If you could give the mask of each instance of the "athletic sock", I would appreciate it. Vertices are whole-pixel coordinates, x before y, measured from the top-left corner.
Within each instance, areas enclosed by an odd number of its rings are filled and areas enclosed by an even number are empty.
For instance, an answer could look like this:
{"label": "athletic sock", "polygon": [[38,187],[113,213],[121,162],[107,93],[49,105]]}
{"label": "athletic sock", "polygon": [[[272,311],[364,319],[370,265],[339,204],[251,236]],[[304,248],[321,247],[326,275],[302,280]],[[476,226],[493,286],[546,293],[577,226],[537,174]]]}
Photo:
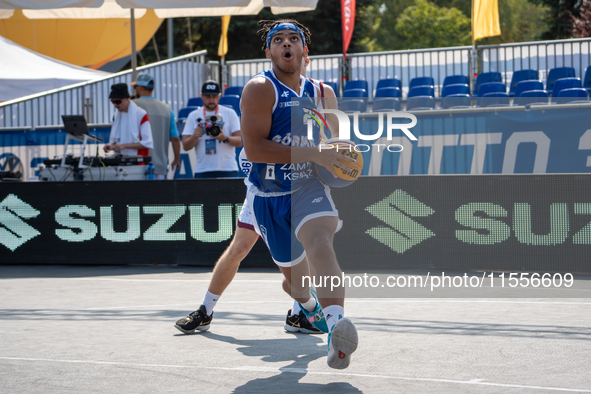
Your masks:
{"label": "athletic sock", "polygon": [[293,305],[291,311],[291,316],[296,315],[298,315],[301,310],[300,306],[298,302],[294,300]]}
{"label": "athletic sock", "polygon": [[316,308],[317,303],[315,298],[311,297],[307,302],[301,304],[301,306],[305,309],[310,313],[314,312]]}
{"label": "athletic sock", "polygon": [[207,291],[202,304],[205,306],[207,313],[208,316],[211,315],[216,304],[220,297],[220,295],[217,295]]}
{"label": "athletic sock", "polygon": [[339,305],[330,305],[323,309],[329,333],[331,332],[333,328],[336,324],[344,315],[344,308]]}

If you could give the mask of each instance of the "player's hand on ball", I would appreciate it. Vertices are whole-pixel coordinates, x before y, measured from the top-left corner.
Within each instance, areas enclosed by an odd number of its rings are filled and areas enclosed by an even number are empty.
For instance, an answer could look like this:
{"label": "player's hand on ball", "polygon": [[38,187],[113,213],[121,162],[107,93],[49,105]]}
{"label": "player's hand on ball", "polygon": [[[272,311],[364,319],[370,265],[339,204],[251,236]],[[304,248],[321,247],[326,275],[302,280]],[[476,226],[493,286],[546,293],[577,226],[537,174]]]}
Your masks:
{"label": "player's hand on ball", "polygon": [[[318,162],[314,162],[314,170],[320,180],[329,186],[339,188],[349,186],[357,180],[363,169],[363,157],[352,141],[347,140],[329,139],[324,146],[319,146],[319,151],[324,155],[326,159],[334,160],[336,154],[337,163],[331,162],[332,165],[325,165]],[[330,151],[333,155],[327,155]]]}
{"label": "player's hand on ball", "polygon": [[319,148],[319,153],[318,158],[313,161],[316,163],[324,167],[329,170],[333,177],[337,178],[337,174],[334,168],[334,166],[338,167],[348,172],[352,167],[347,165],[346,163],[355,163],[355,159],[343,154],[335,149],[325,149]]}

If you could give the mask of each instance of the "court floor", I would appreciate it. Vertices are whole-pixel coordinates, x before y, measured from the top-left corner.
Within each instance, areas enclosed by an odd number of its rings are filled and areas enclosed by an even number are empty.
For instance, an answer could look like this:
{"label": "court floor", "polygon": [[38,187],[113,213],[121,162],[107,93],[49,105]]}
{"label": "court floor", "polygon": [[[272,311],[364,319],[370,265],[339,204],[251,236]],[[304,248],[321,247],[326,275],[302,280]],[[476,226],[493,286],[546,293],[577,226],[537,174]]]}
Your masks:
{"label": "court floor", "polygon": [[591,298],[499,299],[459,298],[455,299],[363,298],[346,300],[346,313],[357,326],[361,340],[348,370],[337,371],[326,366],[326,335],[287,334],[282,328],[292,301],[281,291],[281,274],[268,270],[242,270],[217,304],[210,332],[185,336],[173,327],[174,322],[199,306],[211,275],[210,270],[186,267],[84,267],[62,266],[0,266],[0,391],[4,393],[158,393],[163,392],[186,393],[478,393],[591,392]]}

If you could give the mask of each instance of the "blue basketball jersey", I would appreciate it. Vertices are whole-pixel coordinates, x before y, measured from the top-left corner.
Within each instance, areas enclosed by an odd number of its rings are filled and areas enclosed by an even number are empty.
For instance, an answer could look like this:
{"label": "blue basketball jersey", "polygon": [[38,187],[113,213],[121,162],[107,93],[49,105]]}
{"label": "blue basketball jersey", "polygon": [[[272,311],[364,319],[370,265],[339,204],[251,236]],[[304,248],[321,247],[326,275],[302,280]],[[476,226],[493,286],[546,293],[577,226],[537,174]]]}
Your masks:
{"label": "blue basketball jersey", "polygon": [[[255,76],[262,76],[273,83],[276,96],[272,114],[272,123],[268,139],[281,144],[289,146],[311,147],[318,145],[321,123],[318,119],[316,87],[308,79],[301,77],[301,91],[297,93],[278,80],[272,69],[260,73]],[[248,178],[259,191],[265,193],[290,192],[299,188],[308,181],[315,178],[311,163],[304,163],[279,164],[269,163],[252,163],[252,169]],[[313,140],[308,139],[308,128],[312,129]]]}

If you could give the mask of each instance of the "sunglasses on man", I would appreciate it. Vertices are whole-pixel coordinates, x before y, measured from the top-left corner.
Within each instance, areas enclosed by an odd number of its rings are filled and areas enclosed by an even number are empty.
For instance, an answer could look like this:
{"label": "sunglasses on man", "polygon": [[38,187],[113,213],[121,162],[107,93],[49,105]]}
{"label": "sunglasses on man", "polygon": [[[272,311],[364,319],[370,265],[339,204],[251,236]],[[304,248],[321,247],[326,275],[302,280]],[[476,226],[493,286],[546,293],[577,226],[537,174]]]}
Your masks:
{"label": "sunglasses on man", "polygon": [[122,103],[122,100],[120,100],[114,99],[116,100],[111,100],[111,101],[114,105],[118,105]]}

